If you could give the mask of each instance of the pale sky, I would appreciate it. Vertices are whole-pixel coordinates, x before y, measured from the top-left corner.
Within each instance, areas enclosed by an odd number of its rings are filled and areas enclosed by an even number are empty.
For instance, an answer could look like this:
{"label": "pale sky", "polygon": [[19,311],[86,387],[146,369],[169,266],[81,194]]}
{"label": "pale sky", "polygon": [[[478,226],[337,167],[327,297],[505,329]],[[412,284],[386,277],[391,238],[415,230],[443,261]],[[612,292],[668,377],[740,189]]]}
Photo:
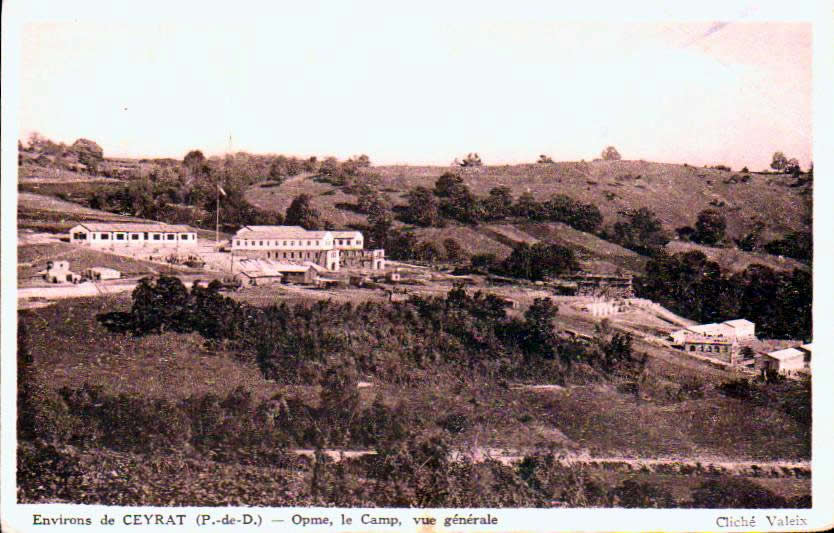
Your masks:
{"label": "pale sky", "polygon": [[624,158],[764,169],[777,149],[807,166],[811,156],[811,24],[800,22],[761,22],[744,9],[722,22],[568,22],[549,11],[538,16],[507,16],[489,9],[469,17],[459,12],[375,4],[374,10],[319,2],[233,14],[178,18],[138,16],[97,21],[85,18],[28,23],[22,33],[19,131],[24,142],[31,130],[67,144],[82,136],[99,142],[107,156],[181,157],[195,147],[210,155],[227,152],[234,151],[346,157],[366,152],[374,163],[444,164],[473,150],[488,164],[534,162],[541,153],[559,160],[594,159],[607,144],[616,146]]}

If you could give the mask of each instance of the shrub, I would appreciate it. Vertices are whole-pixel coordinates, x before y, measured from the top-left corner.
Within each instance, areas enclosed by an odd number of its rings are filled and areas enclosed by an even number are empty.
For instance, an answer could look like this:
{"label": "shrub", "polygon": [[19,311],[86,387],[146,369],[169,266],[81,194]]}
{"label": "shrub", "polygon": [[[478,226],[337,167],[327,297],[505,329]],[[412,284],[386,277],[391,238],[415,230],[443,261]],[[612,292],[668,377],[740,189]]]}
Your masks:
{"label": "shrub", "polygon": [[782,508],[787,506],[787,500],[754,482],[743,478],[722,476],[721,478],[708,480],[692,491],[692,507],[699,508],[727,508],[754,509]]}

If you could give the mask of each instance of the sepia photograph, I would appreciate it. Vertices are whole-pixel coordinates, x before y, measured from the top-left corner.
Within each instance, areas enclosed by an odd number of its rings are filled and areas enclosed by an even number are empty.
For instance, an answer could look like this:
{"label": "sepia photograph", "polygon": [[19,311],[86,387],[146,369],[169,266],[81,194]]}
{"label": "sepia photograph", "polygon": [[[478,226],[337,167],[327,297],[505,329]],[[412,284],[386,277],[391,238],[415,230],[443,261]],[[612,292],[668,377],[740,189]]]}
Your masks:
{"label": "sepia photograph", "polygon": [[[4,503],[27,511],[17,527],[94,525],[118,508],[113,527],[271,524],[274,531],[333,526],[335,530],[505,531],[519,529],[504,510],[639,509],[723,509],[691,530],[798,530],[808,526],[812,509],[832,502],[812,488],[812,383],[816,378],[814,304],[814,22],[776,17],[743,1],[708,18],[698,15],[566,19],[554,5],[538,11],[465,4],[421,9],[375,3],[253,4],[249,10],[187,2],[168,13],[82,1],[80,11],[35,9],[16,25],[16,55],[9,66],[4,42],[4,81],[15,70],[14,123],[4,129],[4,186],[4,243],[3,299],[3,365],[17,370],[4,376],[4,436],[15,465]],[[221,522],[226,508],[237,511],[239,522]],[[209,508],[206,515],[177,514],[183,508]],[[340,517],[332,508],[365,510]]]}

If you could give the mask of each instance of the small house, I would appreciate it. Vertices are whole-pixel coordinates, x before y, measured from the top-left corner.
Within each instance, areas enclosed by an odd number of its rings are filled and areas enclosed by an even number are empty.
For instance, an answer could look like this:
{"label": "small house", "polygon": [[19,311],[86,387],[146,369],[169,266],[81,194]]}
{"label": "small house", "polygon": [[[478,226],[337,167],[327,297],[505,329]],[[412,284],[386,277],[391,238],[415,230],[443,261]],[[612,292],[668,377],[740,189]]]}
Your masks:
{"label": "small house", "polygon": [[786,348],[761,355],[759,366],[763,371],[774,371],[783,374],[793,374],[805,368],[805,353],[795,348]]}
{"label": "small house", "polygon": [[42,276],[44,280],[50,283],[77,283],[81,281],[81,277],[80,275],[69,270],[69,262],[64,260],[59,261],[48,261],[46,270],[37,273]]}
{"label": "small house", "polygon": [[94,281],[103,281],[117,279],[121,279],[121,272],[115,269],[104,267],[90,267],[83,272],[85,277]]}

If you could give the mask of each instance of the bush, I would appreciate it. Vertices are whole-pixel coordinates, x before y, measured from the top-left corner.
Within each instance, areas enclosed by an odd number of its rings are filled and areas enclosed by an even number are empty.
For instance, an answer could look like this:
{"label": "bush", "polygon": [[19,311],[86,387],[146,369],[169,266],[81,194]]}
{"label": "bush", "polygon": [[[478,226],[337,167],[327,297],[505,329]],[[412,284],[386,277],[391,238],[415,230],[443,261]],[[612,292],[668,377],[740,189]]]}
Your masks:
{"label": "bush", "polygon": [[618,507],[633,508],[670,508],[677,507],[678,503],[668,490],[649,483],[629,479],[624,481],[617,487],[613,491],[613,505]]}
{"label": "bush", "polygon": [[692,507],[699,508],[724,508],[755,509],[783,508],[787,506],[786,500],[754,482],[741,478],[724,476],[718,479],[710,479],[694,490],[692,494]]}

